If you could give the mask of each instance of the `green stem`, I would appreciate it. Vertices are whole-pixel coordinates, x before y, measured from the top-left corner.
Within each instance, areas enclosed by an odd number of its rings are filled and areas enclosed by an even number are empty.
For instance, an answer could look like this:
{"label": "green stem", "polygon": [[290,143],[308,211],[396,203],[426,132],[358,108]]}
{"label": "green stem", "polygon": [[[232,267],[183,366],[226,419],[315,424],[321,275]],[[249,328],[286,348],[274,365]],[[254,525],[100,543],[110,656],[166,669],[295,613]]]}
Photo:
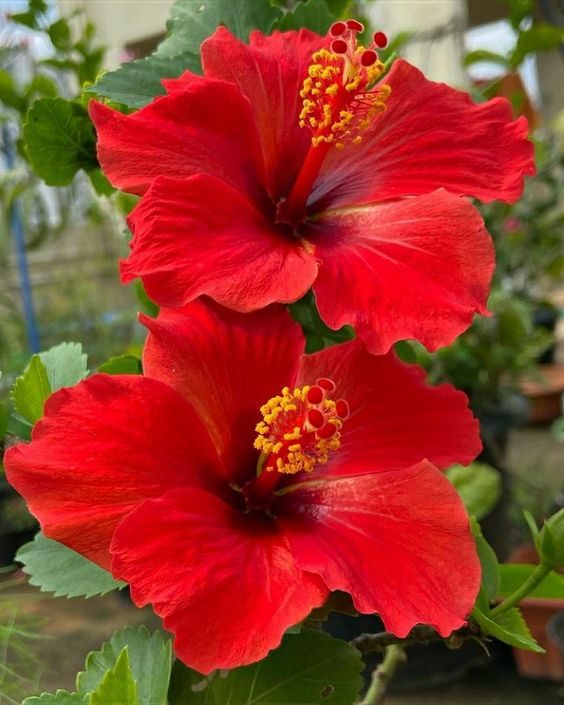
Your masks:
{"label": "green stem", "polygon": [[551,572],[551,567],[544,563],[540,563],[529,577],[519,588],[491,610],[489,617],[494,618],[506,612],[517,605],[523,599],[533,591],[544,579]]}
{"label": "green stem", "polygon": [[394,644],[387,647],[385,653],[383,661],[376,669],[373,673],[371,682],[362,705],[383,705],[389,683],[399,667],[406,659],[406,655],[403,647],[398,644]]}

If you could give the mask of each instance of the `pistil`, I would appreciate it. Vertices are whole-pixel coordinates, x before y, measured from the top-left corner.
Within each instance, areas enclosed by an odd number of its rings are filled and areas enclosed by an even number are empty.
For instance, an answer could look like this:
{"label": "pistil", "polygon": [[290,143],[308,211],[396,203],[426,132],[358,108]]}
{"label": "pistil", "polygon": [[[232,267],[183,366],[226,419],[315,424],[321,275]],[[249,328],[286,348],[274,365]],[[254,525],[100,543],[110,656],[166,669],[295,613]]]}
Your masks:
{"label": "pistil", "polygon": [[357,34],[365,29],[362,24],[354,20],[334,23],[330,30],[331,50],[321,49],[314,54],[300,93],[304,103],[299,118],[299,126],[309,128],[312,133],[310,148],[290,193],[277,204],[277,222],[289,224],[295,231],[307,217],[307,202],[330,148],[344,149],[347,143],[358,144],[362,141],[362,133],[371,123],[374,117],[385,109],[385,102],[390,92],[389,86],[383,85],[373,87],[384,71],[384,66],[379,60],[375,47],[382,48],[388,42],[382,31],[375,34],[371,46],[366,48],[357,44]]}

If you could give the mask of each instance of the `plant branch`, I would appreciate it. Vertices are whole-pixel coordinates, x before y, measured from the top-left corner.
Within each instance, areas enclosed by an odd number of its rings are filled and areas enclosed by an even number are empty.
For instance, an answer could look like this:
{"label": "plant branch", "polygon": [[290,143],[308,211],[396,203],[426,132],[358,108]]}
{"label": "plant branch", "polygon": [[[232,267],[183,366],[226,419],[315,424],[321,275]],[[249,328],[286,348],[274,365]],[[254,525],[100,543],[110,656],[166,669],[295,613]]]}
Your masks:
{"label": "plant branch", "polygon": [[475,638],[476,632],[469,627],[465,627],[455,632],[451,636],[444,638],[435,630],[428,626],[422,625],[414,628],[406,638],[400,638],[389,632],[382,632],[374,634],[363,634],[351,641],[351,645],[358,649],[363,654],[367,654],[380,652],[384,652],[389,646],[401,644],[405,646],[413,644],[420,644],[425,645],[437,641],[444,641],[448,647],[453,649],[460,648],[464,641]]}
{"label": "plant branch", "polygon": [[550,573],[551,567],[544,563],[540,563],[526,581],[516,590],[494,608],[491,611],[489,617],[494,618],[514,607],[542,582],[546,576]]}
{"label": "plant branch", "polygon": [[381,664],[373,672],[372,679],[362,705],[382,705],[384,702],[388,686],[398,669],[406,660],[406,655],[403,647],[398,644],[392,644],[386,648],[384,658]]}

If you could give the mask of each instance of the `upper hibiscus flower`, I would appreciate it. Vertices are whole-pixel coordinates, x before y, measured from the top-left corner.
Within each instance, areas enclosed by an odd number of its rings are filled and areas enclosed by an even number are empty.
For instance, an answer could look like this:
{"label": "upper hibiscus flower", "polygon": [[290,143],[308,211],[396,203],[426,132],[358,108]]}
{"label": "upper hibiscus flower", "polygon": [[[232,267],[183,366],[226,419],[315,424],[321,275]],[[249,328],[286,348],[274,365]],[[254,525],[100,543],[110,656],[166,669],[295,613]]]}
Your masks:
{"label": "upper hibiscus flower", "polygon": [[524,118],[512,121],[510,103],[501,97],[475,106],[467,94],[428,80],[409,63],[398,59],[386,76],[376,51],[387,39],[378,32],[370,48],[358,46],[356,36],[362,25],[353,20],[335,23],[326,39],[308,31],[252,35],[248,46],[221,27],[201,47],[204,78],[187,72],[178,79],[164,81],[168,94],[129,116],[94,101],[89,110],[97,130],[99,161],[113,185],[144,197],[131,216],[132,254],[121,264],[124,283],[141,276],[149,295],[160,305],[178,307],[204,293],[233,310],[248,312],[275,302],[294,302],[313,286],[322,319],[333,329],[351,323],[373,353],[384,353],[398,339],[415,338],[432,350],[449,343],[468,326],[475,312],[487,313],[486,301],[494,263],[493,248],[480,216],[463,196],[514,201],[521,195],[524,174],[533,174],[533,152]]}
{"label": "upper hibiscus flower", "polygon": [[443,636],[463,625],[478,592],[480,569],[465,510],[453,487],[438,469],[456,462],[469,463],[480,450],[478,429],[463,394],[446,385],[427,387],[422,370],[399,362],[393,353],[376,358],[358,340],[305,356],[303,333],[281,306],[243,315],[200,300],[178,310],[162,310],[158,320],[144,319],[151,330],[144,353],[145,376],[96,374],[73,388],[60,390],[47,401],[44,418],[34,428],[32,442],[11,448],[4,457],[7,476],[40,521],[45,534],[75,549],[128,582],[136,605],[152,604],[174,636],[177,656],[199,671],[234,667],[261,659],[279,643],[285,630],[302,620],[334,590],[348,591],[360,613],[379,613],[388,629],[404,637],[416,623],[432,624]]}

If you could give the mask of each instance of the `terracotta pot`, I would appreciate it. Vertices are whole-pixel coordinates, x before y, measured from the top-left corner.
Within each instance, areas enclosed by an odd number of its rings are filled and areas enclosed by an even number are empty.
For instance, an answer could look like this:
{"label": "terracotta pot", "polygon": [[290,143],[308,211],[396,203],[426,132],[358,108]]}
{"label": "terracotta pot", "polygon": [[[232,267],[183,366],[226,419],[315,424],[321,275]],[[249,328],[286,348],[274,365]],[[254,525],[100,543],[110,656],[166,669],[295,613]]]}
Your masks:
{"label": "terracotta pot", "polygon": [[562,397],[564,393],[564,365],[560,364],[538,365],[538,377],[521,382],[521,390],[530,402],[531,408],[529,422],[535,424],[544,424],[552,421],[562,414]]}
{"label": "terracotta pot", "polygon": [[534,598],[528,598],[521,603],[521,610],[534,638],[546,651],[545,655],[519,649],[514,649],[514,656],[519,673],[522,677],[545,679],[564,682],[564,636],[561,632],[563,628],[561,621],[564,617],[564,599],[554,600]]}

